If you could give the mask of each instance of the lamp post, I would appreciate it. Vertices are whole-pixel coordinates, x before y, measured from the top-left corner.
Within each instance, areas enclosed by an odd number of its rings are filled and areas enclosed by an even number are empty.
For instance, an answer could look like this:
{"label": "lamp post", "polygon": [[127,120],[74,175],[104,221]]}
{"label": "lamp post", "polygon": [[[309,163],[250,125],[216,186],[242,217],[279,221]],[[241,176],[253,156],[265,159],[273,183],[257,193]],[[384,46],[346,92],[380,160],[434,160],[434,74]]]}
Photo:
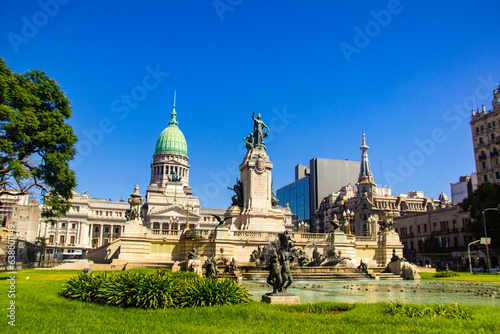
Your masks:
{"label": "lamp post", "polygon": [[374,237],[374,224],[376,220],[376,218],[372,215],[370,215],[370,217],[368,219],[370,225],[371,233],[371,237]]}
{"label": "lamp post", "polygon": [[354,219],[354,212],[349,210],[343,212],[343,216],[346,221],[347,221],[347,224],[345,224],[346,228],[346,230],[347,234],[351,234],[350,222]]}
{"label": "lamp post", "polygon": [[170,222],[172,231],[173,230],[177,230],[178,223],[179,221],[177,216],[172,216],[174,217],[170,217]]}
{"label": "lamp post", "polygon": [[192,211],[193,211],[194,207],[191,203],[188,202],[188,203],[182,205],[182,210],[186,212],[187,216],[186,217],[186,231],[190,230],[189,229],[189,212]]}
{"label": "lamp post", "polygon": [[300,233],[304,233],[305,225],[304,221],[300,221],[298,224],[298,229]]}
{"label": "lamp post", "polygon": [[471,245],[476,243],[480,241],[481,240],[477,240],[468,244],[468,249],[469,265],[470,273],[472,273],[472,267],[471,260],[470,251],[470,247]]}
{"label": "lamp post", "polygon": [[486,208],[486,209],[482,211],[483,219],[483,224],[485,237],[485,241],[487,262],[487,270],[489,273],[490,269],[490,263],[489,248],[488,244],[489,244],[487,237],[487,232],[485,218],[485,212],[487,211],[491,211],[495,210],[496,211],[500,211],[500,205],[499,205],[495,208]]}

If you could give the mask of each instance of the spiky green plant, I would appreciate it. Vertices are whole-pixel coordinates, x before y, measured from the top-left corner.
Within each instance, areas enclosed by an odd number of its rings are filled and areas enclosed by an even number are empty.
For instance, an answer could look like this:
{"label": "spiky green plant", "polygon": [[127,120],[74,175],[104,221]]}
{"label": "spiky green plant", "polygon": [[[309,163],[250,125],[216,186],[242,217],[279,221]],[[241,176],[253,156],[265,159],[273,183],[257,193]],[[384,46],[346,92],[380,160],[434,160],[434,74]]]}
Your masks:
{"label": "spiky green plant", "polygon": [[385,311],[390,314],[396,316],[406,316],[411,318],[432,317],[459,318],[468,320],[472,319],[472,315],[468,308],[461,306],[456,303],[451,305],[437,304],[430,305],[410,304],[405,304],[398,300],[387,304]]}
{"label": "spiky green plant", "polygon": [[243,303],[248,303],[250,300],[250,296],[247,290],[238,283],[227,278],[218,279],[210,278],[198,278],[200,279],[191,280],[183,292],[180,296],[179,301],[181,307],[195,307],[221,305],[229,305]]}
{"label": "spiky green plant", "polygon": [[106,272],[94,274],[92,273],[81,273],[71,278],[65,283],[63,285],[59,293],[63,297],[80,300],[88,302],[94,302],[98,301],[99,295],[99,290],[106,281],[114,275],[108,275]]}

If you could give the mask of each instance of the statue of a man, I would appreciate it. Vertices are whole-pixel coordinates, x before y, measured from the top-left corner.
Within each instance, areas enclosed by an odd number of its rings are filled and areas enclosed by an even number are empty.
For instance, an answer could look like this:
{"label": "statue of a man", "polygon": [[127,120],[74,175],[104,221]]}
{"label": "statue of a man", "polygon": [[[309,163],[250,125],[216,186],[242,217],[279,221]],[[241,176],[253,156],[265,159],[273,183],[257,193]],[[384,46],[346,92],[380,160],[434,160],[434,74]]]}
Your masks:
{"label": "statue of a man", "polygon": [[[261,116],[259,113],[255,119],[255,112],[253,112],[252,118],[254,122],[253,137],[253,139],[254,147],[259,148],[265,148],[263,140],[263,138],[267,136],[269,131],[270,131],[269,127],[261,120]],[[267,129],[267,131],[263,132],[264,129]]]}
{"label": "statue of a man", "polygon": [[214,256],[213,256],[205,261],[206,271],[206,277],[208,277],[217,278],[218,274],[217,264]]}
{"label": "statue of a man", "polygon": [[270,259],[269,274],[267,280],[268,284],[273,286],[273,294],[275,294],[282,291],[282,270],[279,259],[277,254],[275,253],[275,254],[271,255]]}

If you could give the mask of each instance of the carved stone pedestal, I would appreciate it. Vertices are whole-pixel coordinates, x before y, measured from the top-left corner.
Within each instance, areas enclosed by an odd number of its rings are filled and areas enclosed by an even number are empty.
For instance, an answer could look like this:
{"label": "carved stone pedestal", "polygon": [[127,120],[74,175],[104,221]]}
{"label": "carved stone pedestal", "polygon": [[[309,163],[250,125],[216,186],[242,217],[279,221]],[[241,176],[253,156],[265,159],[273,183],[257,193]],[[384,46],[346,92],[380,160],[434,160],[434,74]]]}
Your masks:
{"label": "carved stone pedestal", "polygon": [[262,296],[262,302],[278,305],[293,305],[300,304],[300,297],[297,296],[292,294],[266,294]]}

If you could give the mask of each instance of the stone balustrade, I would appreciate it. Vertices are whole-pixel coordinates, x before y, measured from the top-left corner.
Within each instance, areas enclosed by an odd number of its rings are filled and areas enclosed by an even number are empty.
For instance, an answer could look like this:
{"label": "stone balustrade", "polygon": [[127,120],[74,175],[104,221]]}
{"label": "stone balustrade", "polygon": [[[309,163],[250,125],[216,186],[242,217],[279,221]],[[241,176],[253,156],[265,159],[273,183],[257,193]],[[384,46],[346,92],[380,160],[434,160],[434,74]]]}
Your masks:
{"label": "stone balustrade", "polygon": [[151,234],[152,238],[163,238],[166,236],[172,236],[176,237],[175,239],[179,238],[178,237],[182,232],[183,231],[175,230],[167,230],[157,229],[153,229],[152,231],[151,229]]}

